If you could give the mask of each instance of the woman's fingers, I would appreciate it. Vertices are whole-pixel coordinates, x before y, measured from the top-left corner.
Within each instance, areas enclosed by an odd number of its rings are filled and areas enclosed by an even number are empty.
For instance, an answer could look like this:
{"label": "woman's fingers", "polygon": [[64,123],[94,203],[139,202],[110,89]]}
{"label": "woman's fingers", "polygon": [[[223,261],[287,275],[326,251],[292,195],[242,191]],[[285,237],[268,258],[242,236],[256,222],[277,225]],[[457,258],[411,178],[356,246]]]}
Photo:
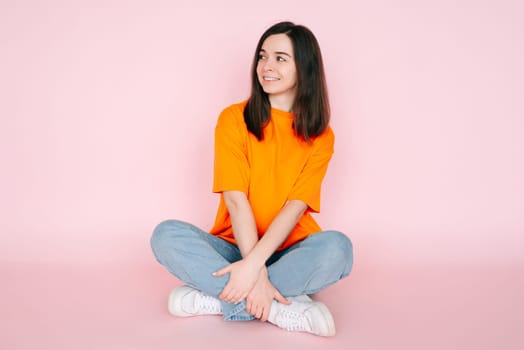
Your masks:
{"label": "woman's fingers", "polygon": [[263,316],[264,312],[264,308],[262,305],[254,304],[250,304],[249,309],[247,306],[245,310],[256,318],[259,319]]}
{"label": "woman's fingers", "polygon": [[283,297],[277,290],[274,297],[274,299],[277,301],[283,304],[284,304],[288,305],[292,303],[291,302]]}
{"label": "woman's fingers", "polygon": [[259,272],[249,264],[243,260],[240,260],[225,267],[213,273],[212,276],[218,277],[229,274],[229,280],[219,296],[220,299],[230,303],[238,303],[244,300],[253,287],[256,282],[256,278]]}
{"label": "woman's fingers", "polygon": [[260,319],[262,316],[264,308],[260,306],[259,306],[256,311],[255,317],[258,319]]}
{"label": "woman's fingers", "polygon": [[266,308],[264,308],[264,310],[260,318],[259,318],[261,322],[266,322],[269,316],[270,307]]}
{"label": "woman's fingers", "polygon": [[219,296],[219,300],[220,299],[229,303],[239,303],[243,300],[244,300],[247,295],[248,294],[239,291],[227,289],[227,285]]}
{"label": "woman's fingers", "polygon": [[229,265],[211,274],[214,275],[212,276],[218,277],[222,276],[230,272],[231,268],[231,265]]}

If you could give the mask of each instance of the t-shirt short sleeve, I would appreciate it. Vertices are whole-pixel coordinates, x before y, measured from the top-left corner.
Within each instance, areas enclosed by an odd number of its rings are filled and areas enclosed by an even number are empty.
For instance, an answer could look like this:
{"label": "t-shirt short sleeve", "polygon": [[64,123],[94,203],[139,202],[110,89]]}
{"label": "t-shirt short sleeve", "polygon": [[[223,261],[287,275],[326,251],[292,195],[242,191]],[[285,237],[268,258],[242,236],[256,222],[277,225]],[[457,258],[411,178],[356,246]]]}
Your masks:
{"label": "t-shirt short sleeve", "polygon": [[221,192],[231,190],[236,190],[241,191],[247,194],[249,186],[250,167],[247,157],[247,129],[243,117],[242,110],[237,106],[233,106],[226,108],[220,115],[215,130],[215,137],[214,170],[213,193]]}
{"label": "t-shirt short sleeve", "polygon": [[322,181],[326,173],[329,163],[334,151],[334,134],[331,128],[328,127],[324,133],[315,139],[314,143],[313,150],[292,189],[287,200],[300,200],[304,202],[308,205],[310,211],[316,212],[320,212],[320,194]]}

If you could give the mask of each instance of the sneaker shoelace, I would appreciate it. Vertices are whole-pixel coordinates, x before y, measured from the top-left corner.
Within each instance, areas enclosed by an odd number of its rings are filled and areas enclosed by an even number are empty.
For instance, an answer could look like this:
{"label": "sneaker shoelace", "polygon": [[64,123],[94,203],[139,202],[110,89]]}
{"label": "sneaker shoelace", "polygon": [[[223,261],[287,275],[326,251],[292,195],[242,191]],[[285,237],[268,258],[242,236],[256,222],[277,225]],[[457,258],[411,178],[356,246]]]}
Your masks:
{"label": "sneaker shoelace", "polygon": [[311,329],[307,317],[303,314],[295,312],[291,312],[284,309],[279,312],[277,316],[277,324],[281,327],[289,331],[311,331]]}
{"label": "sneaker shoelace", "polygon": [[195,298],[195,308],[201,312],[208,314],[216,314],[221,313],[221,306],[219,301],[212,297],[204,294],[202,293],[198,293]]}

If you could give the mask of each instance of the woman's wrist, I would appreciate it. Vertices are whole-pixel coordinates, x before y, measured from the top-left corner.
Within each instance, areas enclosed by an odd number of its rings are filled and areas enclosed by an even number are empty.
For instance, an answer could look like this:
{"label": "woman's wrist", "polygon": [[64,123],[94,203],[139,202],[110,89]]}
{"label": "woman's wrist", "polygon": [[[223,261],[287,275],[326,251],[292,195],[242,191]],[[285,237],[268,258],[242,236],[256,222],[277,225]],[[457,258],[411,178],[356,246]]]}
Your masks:
{"label": "woman's wrist", "polygon": [[255,248],[243,259],[245,259],[247,263],[259,269],[264,270],[265,270],[265,259],[258,254]]}
{"label": "woman's wrist", "polygon": [[259,278],[262,277],[268,278],[269,277],[268,273],[267,268],[264,263],[264,266],[261,268]]}

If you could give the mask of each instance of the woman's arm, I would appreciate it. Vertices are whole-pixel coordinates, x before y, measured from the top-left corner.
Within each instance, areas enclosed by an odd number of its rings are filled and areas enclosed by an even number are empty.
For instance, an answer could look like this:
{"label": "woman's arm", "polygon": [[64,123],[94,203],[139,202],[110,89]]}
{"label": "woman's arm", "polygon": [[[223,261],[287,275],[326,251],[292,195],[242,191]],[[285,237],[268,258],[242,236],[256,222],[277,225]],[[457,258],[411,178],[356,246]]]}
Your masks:
{"label": "woman's arm", "polygon": [[[262,239],[257,242],[258,237],[251,210],[244,193],[231,195],[230,197],[233,212],[230,212],[234,233],[236,228],[235,238],[243,255],[243,259],[227,266],[213,274],[218,277],[230,273],[230,279],[220,295],[220,299],[228,302],[237,303],[245,299],[252,290],[256,283],[268,285],[267,273],[260,274],[265,268],[265,262],[284,241],[303,214],[307,207],[305,203],[299,200],[289,200],[272,222]],[[269,288],[277,300],[288,303],[274,288]],[[248,312],[253,312],[250,305],[248,305]],[[263,318],[267,316],[265,311]],[[249,224],[251,219],[253,225]],[[243,227],[247,231],[242,231]],[[247,303],[251,304],[250,299]]]}
{"label": "woman's arm", "polygon": [[243,259],[229,265],[214,273],[214,276],[219,277],[229,273],[229,280],[219,296],[220,299],[230,303],[237,303],[245,299],[256,283],[264,266],[259,266],[247,263],[245,259],[256,244],[258,240],[258,235],[255,221],[250,204],[245,193],[241,191],[224,191],[223,196],[230,215],[234,236],[241,253]]}
{"label": "woman's arm", "polygon": [[225,203],[230,215],[234,236],[241,253],[243,257],[246,257],[258,241],[258,237],[255,220],[249,202],[245,193],[240,191],[224,191],[223,194]]}
{"label": "woman's arm", "polygon": [[258,242],[245,259],[256,266],[264,266],[266,261],[277,249],[285,240],[302,216],[307,208],[307,206],[302,200],[289,200],[274,219],[265,234]]}
{"label": "woman's arm", "polygon": [[[292,200],[287,202],[272,222],[265,234],[256,245],[250,253],[248,259],[253,259],[255,266],[260,263],[265,264],[265,262],[282,243],[287,237],[298,221],[302,216],[307,207],[305,203],[299,200]],[[284,304],[291,304],[273,285],[270,281],[268,276],[267,269],[263,268],[257,281],[254,287],[247,296],[246,310],[262,321],[266,321],[268,319],[273,299]]]}

